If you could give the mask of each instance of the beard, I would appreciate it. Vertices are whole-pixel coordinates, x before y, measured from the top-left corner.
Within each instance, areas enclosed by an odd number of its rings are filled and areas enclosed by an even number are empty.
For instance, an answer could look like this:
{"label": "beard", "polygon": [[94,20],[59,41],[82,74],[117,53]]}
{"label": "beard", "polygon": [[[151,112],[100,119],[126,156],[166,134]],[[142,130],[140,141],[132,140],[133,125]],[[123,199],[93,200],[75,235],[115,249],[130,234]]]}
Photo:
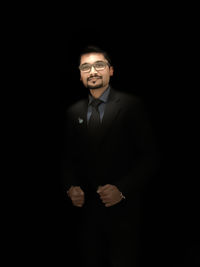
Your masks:
{"label": "beard", "polygon": [[93,89],[92,90],[98,89],[102,87],[103,87],[103,83],[101,83],[99,84],[94,85],[90,84],[86,87],[89,89]]}
{"label": "beard", "polygon": [[99,78],[95,81],[93,81],[89,82],[90,80],[89,78],[88,81],[89,83],[87,83],[87,87],[88,89],[92,89],[93,90],[98,89],[102,87],[103,87],[103,81],[101,77],[97,77]]}

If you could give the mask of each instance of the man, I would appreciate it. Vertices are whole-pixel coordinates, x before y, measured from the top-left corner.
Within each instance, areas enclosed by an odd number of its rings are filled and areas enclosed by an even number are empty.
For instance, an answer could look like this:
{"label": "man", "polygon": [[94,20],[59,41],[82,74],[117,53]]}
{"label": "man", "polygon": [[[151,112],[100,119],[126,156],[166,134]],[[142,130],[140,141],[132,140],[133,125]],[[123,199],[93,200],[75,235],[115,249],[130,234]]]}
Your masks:
{"label": "man", "polygon": [[140,217],[140,196],[149,178],[153,176],[157,166],[155,146],[155,142],[149,121],[140,99],[127,93],[114,90],[110,85],[110,78],[115,73],[110,58],[106,52],[97,47],[87,47],[80,56],[80,79],[89,92],[88,99],[82,99],[67,109],[66,156],[64,163],[64,182],[69,199],[81,217],[77,224],[77,234],[75,243],[79,245],[81,260],[84,266],[102,267],[108,266],[119,267],[138,266],[140,241],[139,237]]}

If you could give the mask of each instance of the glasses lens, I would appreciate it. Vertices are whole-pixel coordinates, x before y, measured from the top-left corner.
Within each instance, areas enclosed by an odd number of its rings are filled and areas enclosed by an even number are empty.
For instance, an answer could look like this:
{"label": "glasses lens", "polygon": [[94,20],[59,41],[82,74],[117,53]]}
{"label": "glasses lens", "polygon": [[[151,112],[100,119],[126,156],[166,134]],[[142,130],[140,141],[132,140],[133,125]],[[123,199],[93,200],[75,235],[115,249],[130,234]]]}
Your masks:
{"label": "glasses lens", "polygon": [[101,61],[99,61],[97,62],[92,65],[88,64],[84,64],[79,67],[80,70],[84,72],[90,72],[92,66],[94,66],[94,67],[97,71],[105,69],[105,68],[107,64],[108,63]]}
{"label": "glasses lens", "polygon": [[86,72],[90,71],[90,67],[92,67],[88,64],[83,64],[85,65],[81,65],[80,68],[81,71]]}
{"label": "glasses lens", "polygon": [[106,67],[106,63],[104,62],[96,62],[94,65],[95,69],[98,70],[102,70]]}

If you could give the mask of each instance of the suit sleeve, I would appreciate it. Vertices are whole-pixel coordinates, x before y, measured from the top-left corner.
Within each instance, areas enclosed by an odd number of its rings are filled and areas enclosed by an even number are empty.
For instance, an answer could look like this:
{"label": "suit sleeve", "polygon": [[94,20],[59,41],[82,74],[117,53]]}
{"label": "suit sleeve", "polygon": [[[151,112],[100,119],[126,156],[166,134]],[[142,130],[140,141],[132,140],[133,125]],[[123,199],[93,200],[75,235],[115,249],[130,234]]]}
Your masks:
{"label": "suit sleeve", "polygon": [[123,127],[126,127],[130,134],[130,139],[134,140],[134,145],[137,150],[137,156],[133,160],[129,172],[115,183],[118,188],[123,194],[127,200],[133,196],[135,192],[140,192],[148,182],[157,172],[159,168],[159,157],[158,148],[155,136],[155,133],[152,127],[151,122],[142,102],[141,100],[129,107],[126,112]]}
{"label": "suit sleeve", "polygon": [[68,111],[67,109],[64,129],[64,151],[63,156],[61,160],[61,173],[64,189],[67,190],[73,185],[74,186],[79,186],[80,184],[76,174],[77,164],[77,159],[75,141],[73,130],[73,123],[72,116],[69,109]]}

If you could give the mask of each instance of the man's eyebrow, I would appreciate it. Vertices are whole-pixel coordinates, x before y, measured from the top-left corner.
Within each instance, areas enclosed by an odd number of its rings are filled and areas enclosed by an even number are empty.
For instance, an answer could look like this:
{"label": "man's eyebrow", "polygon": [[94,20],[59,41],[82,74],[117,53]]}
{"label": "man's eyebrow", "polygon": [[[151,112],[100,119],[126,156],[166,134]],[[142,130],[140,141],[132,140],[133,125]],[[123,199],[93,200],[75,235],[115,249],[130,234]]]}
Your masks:
{"label": "man's eyebrow", "polygon": [[[96,61],[93,63],[92,64],[98,63],[101,62],[105,62],[103,60],[100,60]],[[91,63],[90,63],[84,62],[86,63],[80,64],[83,65],[91,65]]]}
{"label": "man's eyebrow", "polygon": [[88,65],[89,64],[90,66],[90,63],[86,63],[88,62],[81,64],[82,65]]}

